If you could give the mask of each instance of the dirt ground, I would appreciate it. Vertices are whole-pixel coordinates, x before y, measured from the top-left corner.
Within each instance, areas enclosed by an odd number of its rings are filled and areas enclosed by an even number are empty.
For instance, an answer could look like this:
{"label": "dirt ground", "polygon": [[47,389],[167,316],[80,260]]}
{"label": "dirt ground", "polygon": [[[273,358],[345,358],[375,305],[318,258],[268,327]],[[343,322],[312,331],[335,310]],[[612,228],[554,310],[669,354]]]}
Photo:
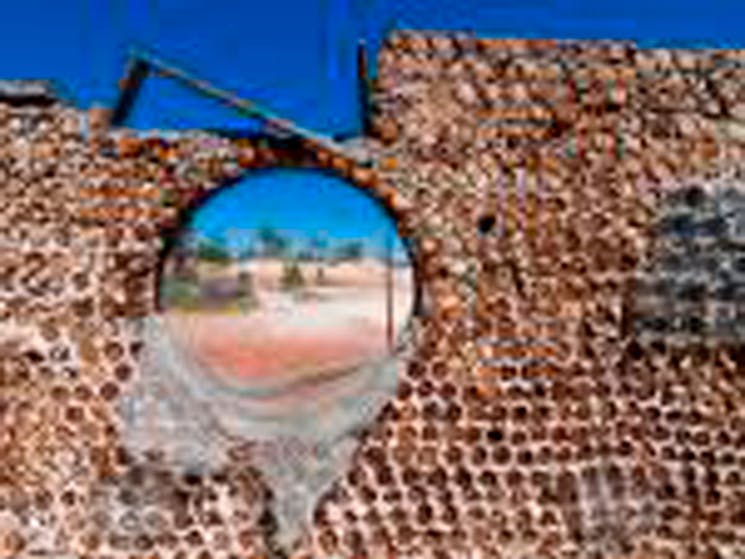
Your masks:
{"label": "dirt ground", "polygon": [[[169,330],[184,348],[226,382],[255,386],[269,386],[327,374],[331,371],[354,368],[372,360],[390,354],[386,316],[385,269],[377,265],[367,266],[339,265],[326,276],[327,284],[308,288],[303,299],[277,289],[281,272],[281,262],[266,262],[253,266],[254,282],[259,307],[249,312],[181,312],[173,309],[165,314]],[[394,342],[406,325],[413,301],[411,269],[394,270],[393,293],[392,338]],[[204,274],[200,271],[203,281],[216,280],[227,271],[223,269]]]}
{"label": "dirt ground", "polygon": [[[324,281],[325,286],[359,288],[363,286],[385,288],[387,267],[381,262],[373,259],[364,259],[354,262],[324,263],[305,261],[297,262],[301,272],[308,284],[314,284],[319,269],[323,269]],[[249,261],[222,266],[201,262],[199,266],[199,276],[206,279],[221,277],[227,275],[236,276],[239,270],[249,271],[253,276],[257,289],[264,289],[273,290],[278,289],[283,269],[283,264],[282,260],[256,258]],[[406,283],[412,272],[410,267],[394,268],[394,283]]]}

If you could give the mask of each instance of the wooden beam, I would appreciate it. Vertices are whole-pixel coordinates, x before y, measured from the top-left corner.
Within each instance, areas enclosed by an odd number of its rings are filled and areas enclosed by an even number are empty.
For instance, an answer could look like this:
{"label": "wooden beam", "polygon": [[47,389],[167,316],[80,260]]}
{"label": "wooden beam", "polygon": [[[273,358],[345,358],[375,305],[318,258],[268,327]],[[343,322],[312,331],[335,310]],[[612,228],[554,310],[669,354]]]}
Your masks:
{"label": "wooden beam", "polygon": [[136,100],[143,83],[149,72],[149,66],[145,61],[138,58],[131,58],[124,76],[119,85],[120,93],[112,113],[110,124],[113,126],[120,126],[126,121]]}
{"label": "wooden beam", "polygon": [[357,47],[357,76],[358,100],[362,126],[362,132],[363,136],[370,136],[372,131],[371,108],[371,84],[369,74],[368,58],[367,53],[366,44],[364,40],[359,40]]}
{"label": "wooden beam", "polygon": [[274,133],[302,138],[311,144],[351,160],[364,164],[370,163],[367,157],[363,162],[353,155],[342,145],[330,138],[306,128],[300,126],[288,119],[283,118],[277,113],[255,102],[239,97],[234,94],[214,86],[208,82],[143,50],[138,49],[133,52],[133,58],[164,77],[169,77],[202,94],[218,101],[235,110],[242,115],[264,121]]}

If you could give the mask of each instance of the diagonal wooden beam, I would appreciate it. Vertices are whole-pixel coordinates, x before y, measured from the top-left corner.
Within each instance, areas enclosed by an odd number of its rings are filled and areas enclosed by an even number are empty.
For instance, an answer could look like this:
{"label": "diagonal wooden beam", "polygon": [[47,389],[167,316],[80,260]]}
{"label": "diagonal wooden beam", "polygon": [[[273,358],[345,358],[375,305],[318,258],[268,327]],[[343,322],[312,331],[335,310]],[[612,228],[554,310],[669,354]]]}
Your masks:
{"label": "diagonal wooden beam", "polygon": [[341,144],[326,136],[296,124],[291,120],[283,118],[277,113],[253,101],[243,98],[213,85],[207,81],[199,78],[187,71],[167,62],[140,48],[132,50],[130,63],[125,77],[122,81],[120,97],[115,108],[111,124],[120,124],[124,122],[130,111],[145,78],[151,70],[164,77],[169,77],[209,98],[216,100],[231,108],[240,114],[252,118],[257,118],[268,124],[271,131],[275,134],[302,138],[311,144],[345,158],[364,164],[369,163],[369,157],[360,162],[360,157],[353,154]]}

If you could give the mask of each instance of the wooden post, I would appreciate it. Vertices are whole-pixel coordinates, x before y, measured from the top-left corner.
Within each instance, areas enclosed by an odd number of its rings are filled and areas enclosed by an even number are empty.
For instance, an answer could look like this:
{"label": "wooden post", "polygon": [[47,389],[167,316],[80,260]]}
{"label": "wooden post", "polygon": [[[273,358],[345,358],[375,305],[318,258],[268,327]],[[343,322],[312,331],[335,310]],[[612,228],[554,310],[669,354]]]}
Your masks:
{"label": "wooden post", "polygon": [[371,86],[370,82],[366,44],[364,40],[359,40],[357,48],[357,64],[358,98],[362,127],[362,135],[366,137],[371,135],[372,131],[372,125],[370,113],[370,102]]}
{"label": "wooden post", "polygon": [[124,75],[119,84],[120,94],[112,112],[111,123],[112,126],[121,126],[127,119],[130,113],[150,69],[148,64],[143,60],[139,58],[131,58]]}

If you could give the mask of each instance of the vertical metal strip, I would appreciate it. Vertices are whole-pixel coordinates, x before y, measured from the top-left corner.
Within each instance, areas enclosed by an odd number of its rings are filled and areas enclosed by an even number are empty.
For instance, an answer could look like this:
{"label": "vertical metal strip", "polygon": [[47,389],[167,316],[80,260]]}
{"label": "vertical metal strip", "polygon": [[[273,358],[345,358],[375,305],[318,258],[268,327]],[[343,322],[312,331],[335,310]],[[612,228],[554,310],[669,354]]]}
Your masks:
{"label": "vertical metal strip", "polygon": [[389,353],[393,351],[394,344],[393,321],[393,280],[392,257],[392,244],[391,233],[390,230],[386,232],[386,336]]}

